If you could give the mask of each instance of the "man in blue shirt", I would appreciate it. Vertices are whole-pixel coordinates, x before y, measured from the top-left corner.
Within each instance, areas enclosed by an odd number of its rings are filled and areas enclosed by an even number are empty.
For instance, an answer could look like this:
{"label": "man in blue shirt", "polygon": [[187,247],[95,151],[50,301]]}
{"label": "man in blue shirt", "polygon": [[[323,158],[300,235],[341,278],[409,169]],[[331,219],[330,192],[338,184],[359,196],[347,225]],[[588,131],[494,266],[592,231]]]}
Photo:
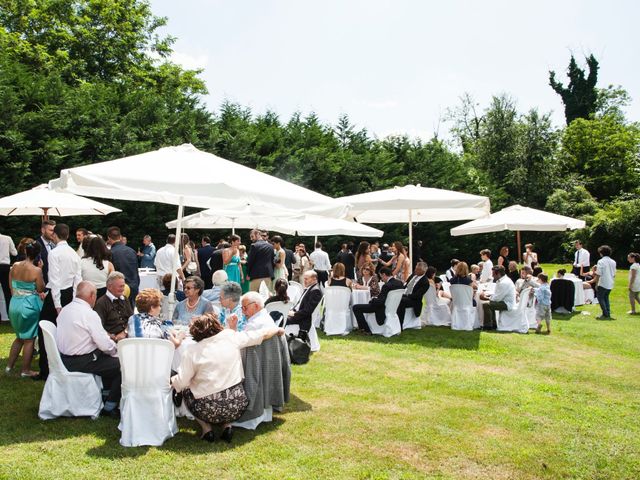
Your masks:
{"label": "man in blue shirt", "polygon": [[143,246],[142,250],[139,250],[137,254],[140,259],[140,267],[154,269],[155,267],[154,263],[156,254],[156,248],[152,241],[151,237],[149,235],[145,235],[143,239]]}

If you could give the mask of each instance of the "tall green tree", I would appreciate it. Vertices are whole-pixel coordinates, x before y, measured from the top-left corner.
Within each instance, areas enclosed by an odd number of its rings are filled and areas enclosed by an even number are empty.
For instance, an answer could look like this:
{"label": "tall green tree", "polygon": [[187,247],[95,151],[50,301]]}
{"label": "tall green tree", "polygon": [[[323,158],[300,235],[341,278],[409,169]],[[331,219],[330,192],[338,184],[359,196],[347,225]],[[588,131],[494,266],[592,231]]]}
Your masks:
{"label": "tall green tree", "polygon": [[596,88],[599,64],[595,57],[591,54],[586,60],[589,72],[585,77],[585,69],[580,68],[572,54],[567,71],[567,75],[570,79],[567,88],[560,82],[556,80],[556,75],[554,71],[549,71],[549,84],[558,95],[560,95],[564,105],[567,126],[576,119],[581,118],[587,119],[596,112],[598,92]]}

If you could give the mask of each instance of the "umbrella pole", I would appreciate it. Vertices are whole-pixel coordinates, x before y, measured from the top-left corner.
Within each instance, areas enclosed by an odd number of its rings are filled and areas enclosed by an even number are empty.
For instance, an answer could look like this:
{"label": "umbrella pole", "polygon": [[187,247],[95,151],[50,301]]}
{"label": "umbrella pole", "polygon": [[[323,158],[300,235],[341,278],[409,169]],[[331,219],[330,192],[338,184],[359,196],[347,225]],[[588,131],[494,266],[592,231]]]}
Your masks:
{"label": "umbrella pole", "polygon": [[[177,224],[176,229],[176,241],[177,245],[175,246],[173,263],[174,265],[179,262],[179,254],[178,247],[181,241],[181,236],[183,213],[183,197],[180,196],[179,200]],[[177,272],[175,268],[172,268],[171,284],[168,302],[169,306],[168,311],[168,318],[170,321],[173,317],[173,313],[175,309],[176,300],[175,293],[175,288]]]}
{"label": "umbrella pole", "polygon": [[316,235],[315,234],[314,239],[313,249],[315,249],[315,245],[317,244],[318,236]]}
{"label": "umbrella pole", "polygon": [[232,218],[232,235],[235,235],[235,218]]}
{"label": "umbrella pole", "polygon": [[522,256],[521,241],[520,230],[516,231],[516,235],[518,254],[518,263],[522,263]]}
{"label": "umbrella pole", "polygon": [[48,221],[49,217],[48,216],[48,212],[49,208],[47,207],[43,207],[42,210],[43,210],[42,221]]}
{"label": "umbrella pole", "polygon": [[412,273],[413,263],[413,245],[412,224],[412,209],[409,209],[409,257],[410,261],[409,266],[409,271],[410,275]]}

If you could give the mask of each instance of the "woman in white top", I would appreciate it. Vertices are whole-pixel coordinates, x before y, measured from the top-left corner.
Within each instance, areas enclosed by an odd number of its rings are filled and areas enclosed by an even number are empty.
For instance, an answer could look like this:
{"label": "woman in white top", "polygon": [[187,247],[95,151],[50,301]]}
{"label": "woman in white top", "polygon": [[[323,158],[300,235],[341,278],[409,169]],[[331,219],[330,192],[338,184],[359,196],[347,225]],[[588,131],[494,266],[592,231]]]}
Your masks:
{"label": "woman in white top", "polygon": [[191,319],[190,332],[197,344],[190,347],[183,356],[177,374],[171,378],[171,384],[176,391],[181,392],[186,405],[202,428],[202,439],[212,443],[215,439],[211,424],[222,424],[223,428],[221,438],[230,443],[232,436],[231,423],[241,417],[249,403],[242,384],[244,376],[241,354],[241,349],[259,344],[275,335],[284,335],[284,328],[268,327],[252,331],[238,332],[230,328],[224,328],[218,320],[218,315],[214,312]]}
{"label": "woman in white top", "polygon": [[524,265],[532,268],[538,264],[538,257],[536,252],[533,252],[533,244],[525,244],[525,251],[523,255],[523,261]]}
{"label": "woman in white top", "polygon": [[635,315],[638,313],[635,308],[635,303],[640,304],[640,253],[628,253],[627,258],[630,264],[629,281],[629,297],[631,309],[627,314]]}
{"label": "woman in white top", "polygon": [[82,280],[94,284],[97,290],[97,299],[106,293],[106,283],[108,275],[114,271],[114,266],[110,261],[111,255],[103,239],[98,236],[94,236],[89,240],[84,257],[80,260]]}

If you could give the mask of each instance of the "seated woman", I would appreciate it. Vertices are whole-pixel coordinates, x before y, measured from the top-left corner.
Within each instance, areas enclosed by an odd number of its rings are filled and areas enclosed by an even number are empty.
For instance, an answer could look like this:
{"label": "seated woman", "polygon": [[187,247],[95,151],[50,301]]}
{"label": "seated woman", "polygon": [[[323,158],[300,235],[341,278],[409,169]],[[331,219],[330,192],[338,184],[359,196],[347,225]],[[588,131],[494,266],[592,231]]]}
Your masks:
{"label": "seated woman", "polygon": [[350,279],[346,278],[345,273],[345,265],[340,262],[336,262],[333,267],[331,275],[328,281],[328,286],[341,286],[351,288],[352,283]]}
{"label": "seated woman", "polygon": [[176,348],[179,347],[184,336],[183,332],[177,335],[171,330],[174,324],[170,321],[162,321],[159,317],[163,296],[159,290],[155,289],[144,289],[136,296],[136,307],[138,312],[129,318],[127,330],[129,337],[169,339]]}
{"label": "seated woman", "polygon": [[[171,273],[168,273],[163,276],[162,280],[162,284],[163,288],[162,292],[164,296],[168,296],[170,292],[171,282],[171,277],[172,277]],[[175,289],[176,301],[179,302],[185,299],[185,295],[183,291],[178,290],[178,277],[176,277],[175,284]]]}
{"label": "seated woman", "polygon": [[514,283],[519,279],[520,279],[520,273],[518,270],[518,266],[517,262],[511,260],[508,264],[508,268],[507,275]]}
{"label": "seated woman", "polygon": [[192,276],[187,278],[184,282],[183,291],[184,289],[185,299],[177,304],[173,316],[173,323],[176,325],[189,325],[192,317],[201,315],[214,311],[214,308],[210,301],[201,296],[204,289],[204,283],[202,279],[196,276]]}
{"label": "seated woman", "polygon": [[436,290],[436,294],[442,303],[450,303],[452,298],[450,293],[446,292],[443,288],[443,280],[439,277],[434,277],[433,279]]}
{"label": "seated woman", "polygon": [[[462,261],[459,261],[454,268],[454,274],[450,281],[451,285],[457,284],[468,285],[473,288],[473,305],[476,306],[476,301],[475,299],[478,286],[477,281],[474,277],[476,276],[469,272],[469,268],[466,262]],[[472,265],[472,269],[475,266],[479,271],[479,267],[476,265]]]}
{"label": "seated woman", "polygon": [[226,282],[221,286],[220,295],[220,302],[222,306],[221,312],[219,318],[220,323],[225,327],[229,328],[229,322],[237,322],[237,331],[243,331],[246,324],[246,319],[242,311],[241,299],[242,293],[241,286],[235,282]]}
{"label": "seated woman", "polygon": [[211,442],[215,440],[213,425],[221,423],[223,430],[220,439],[231,442],[233,433],[231,423],[241,417],[249,403],[242,384],[244,376],[241,355],[241,349],[259,344],[275,335],[283,335],[285,330],[274,326],[242,333],[222,327],[215,312],[194,317],[190,326],[190,333],[197,343],[185,351],[176,375],[171,378],[172,387],[177,391],[182,393],[185,404],[202,428],[201,439]]}
{"label": "seated woman", "polygon": [[274,302],[280,301],[284,303],[289,303],[289,297],[287,293],[288,283],[286,279],[278,278],[274,284],[275,294],[267,299],[264,303],[264,305]]}
{"label": "seated woman", "polygon": [[480,267],[476,264],[472,264],[469,268],[469,275],[473,282],[477,282],[479,278],[480,271]]}
{"label": "seated woman", "polygon": [[556,274],[555,277],[560,279],[565,277],[564,276],[566,273],[566,269],[559,269]]}
{"label": "seated woman", "polygon": [[220,302],[220,290],[222,285],[228,281],[228,276],[225,270],[218,270],[213,273],[212,278],[212,288],[210,289],[204,290],[202,296],[208,300],[212,302]]}
{"label": "seated woman", "polygon": [[380,288],[378,278],[375,272],[375,268],[372,263],[365,263],[361,269],[360,272],[359,278],[357,283],[352,284],[354,289],[369,289],[372,298],[377,297],[380,293]]}

